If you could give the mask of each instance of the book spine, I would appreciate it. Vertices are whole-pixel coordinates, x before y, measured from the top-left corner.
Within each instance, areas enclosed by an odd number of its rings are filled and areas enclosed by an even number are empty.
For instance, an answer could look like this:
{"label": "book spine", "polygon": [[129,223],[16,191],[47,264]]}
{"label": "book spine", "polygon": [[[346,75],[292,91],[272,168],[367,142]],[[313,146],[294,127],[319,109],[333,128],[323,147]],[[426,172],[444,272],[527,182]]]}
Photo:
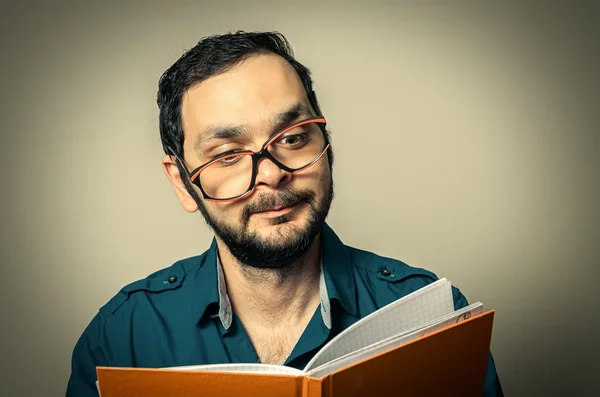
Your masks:
{"label": "book spine", "polygon": [[321,379],[320,378],[321,384],[321,396],[324,397],[332,397],[334,396],[333,389],[333,381],[332,376],[328,375]]}
{"label": "book spine", "polygon": [[302,390],[301,397],[322,397],[323,383],[320,379],[305,376],[304,378],[303,376]]}

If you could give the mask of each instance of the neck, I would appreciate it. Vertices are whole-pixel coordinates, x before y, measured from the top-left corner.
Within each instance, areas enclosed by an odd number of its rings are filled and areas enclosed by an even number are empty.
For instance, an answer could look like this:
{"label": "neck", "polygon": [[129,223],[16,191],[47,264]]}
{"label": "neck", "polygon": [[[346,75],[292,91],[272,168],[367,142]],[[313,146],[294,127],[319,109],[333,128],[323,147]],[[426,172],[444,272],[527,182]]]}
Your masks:
{"label": "neck", "polygon": [[306,255],[295,262],[278,269],[259,269],[242,264],[233,257],[222,241],[218,241],[220,259],[225,277],[228,296],[237,315],[244,322],[268,326],[279,325],[284,321],[289,325],[297,324],[305,321],[307,317],[312,315],[319,303],[320,251],[320,239],[318,235]]}

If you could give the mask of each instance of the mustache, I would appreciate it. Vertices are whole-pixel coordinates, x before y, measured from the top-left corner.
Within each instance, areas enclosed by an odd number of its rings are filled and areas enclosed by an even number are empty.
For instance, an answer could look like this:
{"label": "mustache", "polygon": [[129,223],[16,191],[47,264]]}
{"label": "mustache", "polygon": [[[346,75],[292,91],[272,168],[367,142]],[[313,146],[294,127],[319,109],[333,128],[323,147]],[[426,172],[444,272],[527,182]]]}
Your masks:
{"label": "mustache", "polygon": [[284,190],[272,195],[263,194],[257,197],[255,201],[248,204],[244,207],[242,215],[244,222],[247,222],[252,214],[258,212],[267,211],[274,208],[291,206],[300,202],[305,202],[310,203],[314,200],[315,194],[313,191],[307,189],[294,191],[290,190]]}

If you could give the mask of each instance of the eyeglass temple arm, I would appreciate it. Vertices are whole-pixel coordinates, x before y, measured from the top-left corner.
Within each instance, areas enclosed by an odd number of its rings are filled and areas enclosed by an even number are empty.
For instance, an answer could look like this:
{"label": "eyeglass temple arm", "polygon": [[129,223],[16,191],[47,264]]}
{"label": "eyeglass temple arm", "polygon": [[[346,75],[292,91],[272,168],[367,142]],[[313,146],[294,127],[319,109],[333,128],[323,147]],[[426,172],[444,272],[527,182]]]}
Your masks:
{"label": "eyeglass temple arm", "polygon": [[170,146],[166,145],[166,149],[172,154],[181,165],[184,169],[189,176],[189,172],[186,166],[184,161],[180,158]]}

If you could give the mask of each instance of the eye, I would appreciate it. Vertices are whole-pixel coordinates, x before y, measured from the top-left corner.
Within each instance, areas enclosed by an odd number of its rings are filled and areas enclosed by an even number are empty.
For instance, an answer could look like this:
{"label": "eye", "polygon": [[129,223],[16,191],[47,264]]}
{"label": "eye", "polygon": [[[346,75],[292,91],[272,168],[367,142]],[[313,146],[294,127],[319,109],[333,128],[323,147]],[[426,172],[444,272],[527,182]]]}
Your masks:
{"label": "eye", "polygon": [[241,149],[232,149],[228,150],[222,151],[216,154],[211,154],[210,158],[207,159],[207,161],[211,161],[215,161],[215,163],[219,163],[222,161],[226,163],[234,156],[231,155],[234,155],[238,153],[245,152],[245,150]]}
{"label": "eye", "polygon": [[226,157],[222,159],[221,159],[214,163],[215,164],[219,166],[224,167],[230,166],[237,163],[239,161],[240,161],[243,156],[232,156],[230,157]]}
{"label": "eye", "polygon": [[243,146],[239,144],[234,144],[229,143],[212,148],[204,153],[203,157],[213,160],[219,157],[223,157],[238,152],[245,150]]}
{"label": "eye", "polygon": [[286,146],[286,147],[294,149],[303,146],[307,142],[308,138],[308,133],[298,133],[300,134],[287,135],[282,137],[278,140],[278,144]]}

